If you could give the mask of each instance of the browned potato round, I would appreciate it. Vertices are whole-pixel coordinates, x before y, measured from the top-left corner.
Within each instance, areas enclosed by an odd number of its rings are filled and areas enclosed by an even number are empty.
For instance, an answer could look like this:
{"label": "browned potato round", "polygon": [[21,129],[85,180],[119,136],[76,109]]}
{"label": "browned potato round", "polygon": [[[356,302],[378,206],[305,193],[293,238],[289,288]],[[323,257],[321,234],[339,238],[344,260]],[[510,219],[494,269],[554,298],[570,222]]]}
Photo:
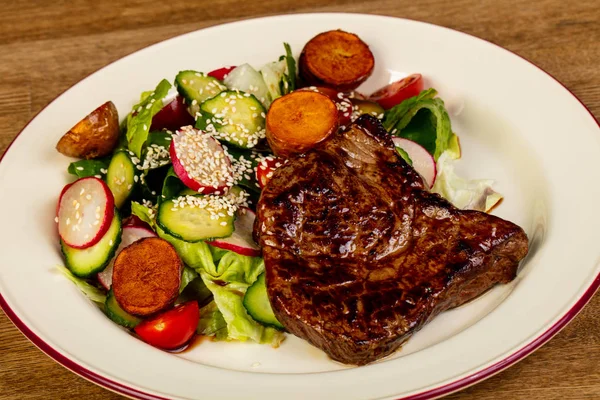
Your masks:
{"label": "browned potato round", "polygon": [[266,137],[269,144],[276,155],[283,157],[288,157],[292,155],[305,152],[335,133],[338,127],[338,111],[335,103],[328,97],[320,92],[299,90],[286,95],[275,100],[270,107],[266,117]]}
{"label": "browned potato round", "polygon": [[159,312],[171,306],[175,301],[179,293],[182,263],[174,247],[164,239],[153,237],[140,239],[122,250],[115,259],[114,263],[112,287],[115,298],[121,307],[127,312],[134,315],[145,316]]}
{"label": "browned potato round", "polygon": [[299,61],[299,73],[305,83],[310,85],[331,87],[339,91],[346,91],[355,89],[370,76],[374,68],[374,57],[369,48],[357,35],[340,30],[335,30],[321,33],[310,40],[303,48]]}
{"label": "browned potato round", "polygon": [[72,157],[88,159],[96,158],[105,156],[111,153],[117,145],[119,140],[119,121],[117,109],[110,100],[96,109],[80,121],[63,136],[59,141],[56,148],[59,152],[67,156]]}

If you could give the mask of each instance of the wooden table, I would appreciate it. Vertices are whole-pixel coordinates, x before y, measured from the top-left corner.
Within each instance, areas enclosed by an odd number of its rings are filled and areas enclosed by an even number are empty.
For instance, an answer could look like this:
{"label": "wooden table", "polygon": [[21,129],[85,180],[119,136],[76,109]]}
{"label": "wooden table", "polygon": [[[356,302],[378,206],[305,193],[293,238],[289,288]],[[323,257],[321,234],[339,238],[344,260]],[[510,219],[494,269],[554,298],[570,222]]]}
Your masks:
{"label": "wooden table", "polygon": [[[584,0],[569,2],[562,0],[515,1],[477,0],[423,0],[403,3],[392,0],[307,0],[303,1],[271,0],[260,2],[241,2],[237,0],[214,0],[211,6],[199,6],[188,0],[110,2],[106,0],[41,1],[5,0],[0,3],[0,146],[0,155],[15,136],[34,115],[64,90],[101,67],[141,48],[176,35],[225,22],[267,15],[304,12],[337,11],[383,14],[425,21],[463,31],[496,43],[525,57],[549,72],[571,89],[590,109],[598,119],[600,113],[600,0]],[[600,399],[600,296],[596,296],[580,315],[559,335],[532,356],[487,381],[454,395],[449,399]],[[55,363],[32,345],[0,311],[0,399],[7,399],[104,399],[120,397],[88,382]]]}

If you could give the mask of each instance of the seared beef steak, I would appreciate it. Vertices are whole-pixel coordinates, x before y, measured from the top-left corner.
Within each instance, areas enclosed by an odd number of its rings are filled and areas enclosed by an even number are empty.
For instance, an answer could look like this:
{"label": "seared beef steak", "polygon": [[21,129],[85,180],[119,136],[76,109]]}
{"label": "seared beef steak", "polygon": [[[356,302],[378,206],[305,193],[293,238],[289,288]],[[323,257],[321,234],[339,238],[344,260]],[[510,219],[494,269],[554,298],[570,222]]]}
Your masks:
{"label": "seared beef steak", "polygon": [[420,176],[397,155],[389,135],[373,117],[363,116],[346,131],[333,137],[315,149],[290,161],[277,170],[261,195],[255,234],[262,248],[266,267],[268,294],[276,316],[288,331],[322,349],[333,359],[348,364],[367,364],[392,353],[415,332],[439,313],[474,298],[494,285],[511,281],[516,275],[518,264],[528,251],[528,238],[521,228],[500,218],[480,212],[459,210],[437,195],[427,191]]}

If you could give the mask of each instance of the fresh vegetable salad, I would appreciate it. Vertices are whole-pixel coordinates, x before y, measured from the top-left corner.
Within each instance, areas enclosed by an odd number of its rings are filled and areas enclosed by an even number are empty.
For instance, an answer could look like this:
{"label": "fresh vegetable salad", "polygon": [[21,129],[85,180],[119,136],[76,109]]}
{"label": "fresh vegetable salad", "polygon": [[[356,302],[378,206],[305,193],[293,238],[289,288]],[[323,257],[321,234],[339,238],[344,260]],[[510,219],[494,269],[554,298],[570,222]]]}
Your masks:
{"label": "fresh vegetable salad", "polygon": [[[289,45],[284,44],[284,55],[258,69],[248,64],[223,67],[211,72],[186,70],[146,91],[121,122],[111,101],[100,106],[63,136],[56,148],[65,155],[81,158],[67,167],[76,180],[64,187],[58,202],[56,221],[66,268],[59,268],[114,322],[133,332],[149,344],[167,350],[181,349],[197,334],[218,340],[250,341],[277,346],[284,340],[284,327],[273,314],[269,301],[261,252],[252,235],[255,222],[254,208],[262,190],[280,166],[345,128],[363,113],[378,117],[391,135],[401,157],[419,172],[429,187],[459,207],[489,211],[502,197],[492,190],[490,180],[471,181],[458,177],[452,169],[460,154],[460,145],[443,102],[432,88],[425,89],[423,77],[417,73],[366,96],[355,90],[372,72],[374,60],[368,48],[356,35],[333,30],[317,36],[307,44],[297,62]],[[326,66],[328,43],[340,38],[351,40],[360,60],[336,72]]]}

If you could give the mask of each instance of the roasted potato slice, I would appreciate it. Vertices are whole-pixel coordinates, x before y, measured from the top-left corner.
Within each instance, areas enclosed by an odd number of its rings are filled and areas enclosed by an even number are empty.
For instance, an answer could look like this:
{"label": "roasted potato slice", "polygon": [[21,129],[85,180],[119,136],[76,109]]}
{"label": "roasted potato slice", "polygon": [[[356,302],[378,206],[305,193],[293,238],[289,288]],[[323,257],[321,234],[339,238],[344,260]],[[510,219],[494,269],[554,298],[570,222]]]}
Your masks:
{"label": "roasted potato slice", "polygon": [[171,244],[160,238],[151,237],[138,240],[121,251],[114,260],[112,288],[115,298],[121,307],[130,314],[141,316],[147,316],[163,310],[171,306],[175,301],[179,293],[181,276],[182,262]]}
{"label": "roasted potato slice", "polygon": [[114,150],[118,143],[120,134],[118,113],[114,104],[110,100],[96,109],[80,121],[65,134],[58,142],[56,148],[59,152],[67,156],[86,159],[98,158],[108,155]]}
{"label": "roasted potato slice", "polygon": [[304,152],[326,139],[338,129],[338,112],[336,104],[325,94],[314,91],[301,91],[293,92],[277,99],[273,102],[267,114],[266,121],[266,135],[268,143],[276,155],[284,157]]}
{"label": "roasted potato slice", "polygon": [[374,57],[369,48],[357,35],[340,30],[335,30],[322,33],[311,39],[303,48],[299,61],[299,72],[302,79],[309,85],[330,87],[340,91],[346,91],[355,89],[370,76],[374,68]]}

